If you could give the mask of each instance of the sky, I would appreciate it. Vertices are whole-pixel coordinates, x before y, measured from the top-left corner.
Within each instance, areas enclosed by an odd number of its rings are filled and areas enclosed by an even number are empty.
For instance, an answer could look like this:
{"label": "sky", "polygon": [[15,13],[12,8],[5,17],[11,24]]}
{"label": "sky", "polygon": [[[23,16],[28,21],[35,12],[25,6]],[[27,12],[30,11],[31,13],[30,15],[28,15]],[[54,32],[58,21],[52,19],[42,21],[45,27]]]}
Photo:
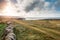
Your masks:
{"label": "sky", "polygon": [[[60,20],[60,0],[10,0],[12,3],[16,8],[17,12],[19,16],[23,16],[27,18],[32,17],[37,18],[35,17],[41,18],[39,17],[44,18],[59,18]],[[0,4],[2,1],[0,0]],[[12,6],[11,5],[11,7],[12,7]]]}
{"label": "sky", "polygon": [[[25,11],[27,11],[27,12],[34,9],[36,7],[45,8],[43,7],[47,8],[46,7],[49,9],[54,9],[51,7],[54,7],[56,11],[60,11],[60,0],[28,0],[30,1],[26,0],[19,0],[20,2],[20,4],[27,6],[25,7]],[[17,3],[17,0],[11,0],[14,2],[12,3]],[[24,5],[24,3],[25,3],[25,4]],[[44,7],[44,5],[45,5],[45,6]]]}

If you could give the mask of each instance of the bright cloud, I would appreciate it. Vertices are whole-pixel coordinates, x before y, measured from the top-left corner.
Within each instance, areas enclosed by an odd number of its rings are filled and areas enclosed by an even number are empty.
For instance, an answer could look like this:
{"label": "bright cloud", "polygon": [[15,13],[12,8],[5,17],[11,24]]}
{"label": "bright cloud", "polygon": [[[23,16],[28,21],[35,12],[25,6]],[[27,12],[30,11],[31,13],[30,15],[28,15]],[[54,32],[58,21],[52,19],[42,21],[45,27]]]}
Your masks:
{"label": "bright cloud", "polygon": [[[60,5],[59,3],[60,3],[60,1],[58,0],[58,1],[55,0],[55,1],[54,0],[52,1],[52,0],[49,1],[49,0],[46,1],[46,0],[13,0],[12,2],[13,2],[13,6],[16,6],[12,8],[12,6],[10,6],[9,8],[7,7],[8,9],[5,9],[9,11],[6,13],[6,15],[15,15],[15,16],[18,15],[19,17],[25,17],[25,18],[28,18],[28,17],[39,17],[40,18],[40,17],[44,17],[44,18],[50,18],[50,17],[57,18],[57,17],[60,17],[60,12],[57,11],[59,8],[56,7],[60,7],[59,5]],[[10,13],[12,13],[12,14],[10,14]],[[9,14],[8,13],[9,12]],[[14,8],[15,8],[15,9]],[[56,9],[57,9],[57,10]],[[11,12],[10,12],[11,11]]]}

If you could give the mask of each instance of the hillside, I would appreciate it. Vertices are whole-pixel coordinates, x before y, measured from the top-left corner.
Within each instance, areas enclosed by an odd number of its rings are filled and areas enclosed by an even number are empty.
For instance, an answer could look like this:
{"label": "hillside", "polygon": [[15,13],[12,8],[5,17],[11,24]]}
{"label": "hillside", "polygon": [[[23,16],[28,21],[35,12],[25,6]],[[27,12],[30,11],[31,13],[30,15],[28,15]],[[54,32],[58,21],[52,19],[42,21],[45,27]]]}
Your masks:
{"label": "hillside", "polygon": [[[33,20],[14,20],[14,25],[15,25],[14,32],[16,34],[17,40],[60,40],[60,20],[35,20],[34,22]],[[5,27],[4,27],[6,25],[0,26],[0,30],[1,30],[0,32],[0,36],[3,31],[3,30]],[[2,25],[1,23],[0,25]],[[1,36],[0,37],[1,38]],[[2,27],[3,27],[3,28]],[[2,30],[1,29],[2,29]],[[2,32],[1,32],[2,31]]]}
{"label": "hillside", "polygon": [[17,40],[60,40],[60,20],[41,20],[31,21],[33,20],[29,21],[25,21],[19,20],[15,20],[16,24],[17,22],[18,24],[15,28],[16,32],[15,30],[15,34],[17,35]]}

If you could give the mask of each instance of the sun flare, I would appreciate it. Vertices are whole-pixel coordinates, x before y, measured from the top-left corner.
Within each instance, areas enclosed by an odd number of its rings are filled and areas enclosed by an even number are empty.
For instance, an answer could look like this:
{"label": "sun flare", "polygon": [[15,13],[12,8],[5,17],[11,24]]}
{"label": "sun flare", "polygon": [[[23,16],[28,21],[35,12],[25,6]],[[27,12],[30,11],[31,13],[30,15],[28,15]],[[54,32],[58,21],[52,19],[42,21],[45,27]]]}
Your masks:
{"label": "sun flare", "polygon": [[8,2],[7,2],[6,6],[2,12],[3,13],[0,13],[1,16],[18,16],[18,12],[17,14],[16,9],[15,7],[12,3]]}

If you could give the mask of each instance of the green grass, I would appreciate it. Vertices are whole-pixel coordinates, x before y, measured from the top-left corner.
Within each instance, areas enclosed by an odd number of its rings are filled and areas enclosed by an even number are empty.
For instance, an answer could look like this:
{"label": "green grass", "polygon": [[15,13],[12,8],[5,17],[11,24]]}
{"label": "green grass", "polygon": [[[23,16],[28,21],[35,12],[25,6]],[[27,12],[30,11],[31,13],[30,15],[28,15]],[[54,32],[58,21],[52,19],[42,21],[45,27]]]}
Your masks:
{"label": "green grass", "polygon": [[6,24],[0,23],[0,40],[1,40],[4,30],[6,26]]}

